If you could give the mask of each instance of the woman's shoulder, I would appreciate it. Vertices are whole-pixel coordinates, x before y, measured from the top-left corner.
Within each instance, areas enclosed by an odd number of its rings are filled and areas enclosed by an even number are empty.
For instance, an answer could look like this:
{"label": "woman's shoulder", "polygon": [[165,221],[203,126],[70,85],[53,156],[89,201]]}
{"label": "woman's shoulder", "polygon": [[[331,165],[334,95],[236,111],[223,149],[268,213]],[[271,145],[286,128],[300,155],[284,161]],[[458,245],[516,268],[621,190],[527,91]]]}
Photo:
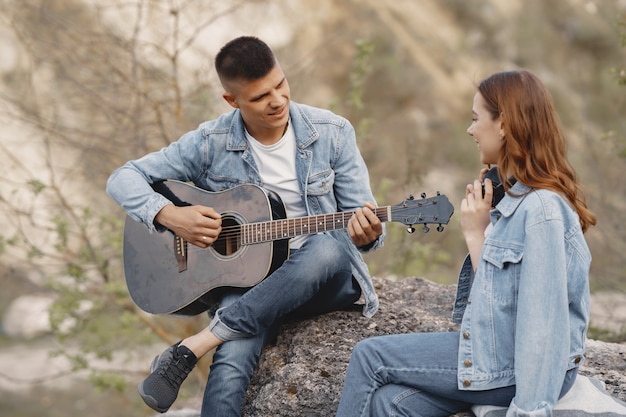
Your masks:
{"label": "woman's shoulder", "polygon": [[528,194],[526,203],[530,206],[541,206],[543,207],[556,205],[557,206],[564,206],[570,207],[568,201],[564,195],[555,191],[547,189],[532,189]]}
{"label": "woman's shoulder", "polygon": [[578,218],[576,213],[569,202],[563,194],[547,189],[534,189],[525,196],[518,209],[527,213],[528,218],[537,221],[560,220],[567,222],[574,221],[578,224]]}

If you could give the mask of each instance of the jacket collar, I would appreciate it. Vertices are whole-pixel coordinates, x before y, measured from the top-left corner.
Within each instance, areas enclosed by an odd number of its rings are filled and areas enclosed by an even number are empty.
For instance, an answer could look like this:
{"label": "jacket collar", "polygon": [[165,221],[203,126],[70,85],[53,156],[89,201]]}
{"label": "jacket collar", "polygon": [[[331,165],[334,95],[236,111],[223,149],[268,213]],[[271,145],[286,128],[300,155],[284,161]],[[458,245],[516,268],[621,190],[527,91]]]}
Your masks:
{"label": "jacket collar", "polygon": [[[315,128],[312,123],[309,116],[306,112],[305,107],[292,101],[290,103],[290,122],[296,138],[297,146],[302,150],[314,142],[319,138],[319,133]],[[248,149],[248,142],[245,135],[245,126],[239,108],[232,111],[232,118],[229,129],[229,137],[227,147],[228,151],[242,151]]]}
{"label": "jacket collar", "polygon": [[497,204],[496,209],[501,215],[505,217],[509,217],[515,212],[517,208],[528,194],[533,191],[533,189],[517,181],[509,191],[515,196],[520,196],[518,197],[514,197],[506,193],[504,197],[501,201]]}

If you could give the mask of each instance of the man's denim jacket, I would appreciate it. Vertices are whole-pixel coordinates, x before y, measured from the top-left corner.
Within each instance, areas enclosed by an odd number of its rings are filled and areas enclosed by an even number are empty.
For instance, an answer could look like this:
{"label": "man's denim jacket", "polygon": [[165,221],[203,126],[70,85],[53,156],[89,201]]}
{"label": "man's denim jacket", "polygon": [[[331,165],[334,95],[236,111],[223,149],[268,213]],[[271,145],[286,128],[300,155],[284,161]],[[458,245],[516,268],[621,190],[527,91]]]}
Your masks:
{"label": "man's denim jacket", "polygon": [[492,230],[487,233],[479,264],[474,272],[468,256],[460,272],[453,320],[461,323],[458,363],[458,388],[462,390],[486,390],[516,384],[516,394],[507,412],[507,416],[550,416],[559,395],[566,371],[578,366],[583,357],[585,340],[589,317],[589,293],[588,278],[591,256],[582,232],[577,214],[559,194],[546,190],[532,190],[518,182],[512,188],[512,193],[523,197],[513,197],[507,194],[491,213]]}
{"label": "man's denim jacket", "polygon": [[[107,193],[123,207],[131,218],[141,222],[153,232],[157,231],[154,221],[155,216],[163,207],[171,202],[161,195],[153,191],[149,184],[166,179],[174,179],[192,183],[200,188],[212,191],[222,191],[243,184],[263,185],[245,135],[244,126],[239,110],[235,109],[214,120],[202,123],[196,130],[186,133],[179,140],[160,150],[128,163],[113,172],[107,183]],[[297,143],[296,168],[302,194],[309,216],[354,210],[365,203],[375,201],[370,188],[368,171],[356,144],[355,132],[349,121],[329,111],[299,104],[292,102],[290,106],[290,122],[294,130]],[[374,315],[378,307],[378,300],[366,265],[359,251],[352,242],[346,230],[329,231],[349,248],[354,276],[362,288],[366,303],[362,313],[368,317]],[[364,252],[382,247],[384,234],[372,244],[360,249]]]}

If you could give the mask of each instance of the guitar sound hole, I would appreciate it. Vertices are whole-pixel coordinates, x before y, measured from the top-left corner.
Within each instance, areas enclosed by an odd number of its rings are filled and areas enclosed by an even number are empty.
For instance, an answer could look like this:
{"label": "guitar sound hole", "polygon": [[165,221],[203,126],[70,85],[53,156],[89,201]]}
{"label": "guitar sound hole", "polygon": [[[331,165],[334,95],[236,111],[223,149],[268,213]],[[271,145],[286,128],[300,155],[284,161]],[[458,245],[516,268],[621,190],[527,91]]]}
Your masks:
{"label": "guitar sound hole", "polygon": [[232,216],[226,216],[222,215],[222,231],[217,240],[212,245],[213,249],[223,256],[228,256],[238,251],[241,245],[241,227],[239,222]]}

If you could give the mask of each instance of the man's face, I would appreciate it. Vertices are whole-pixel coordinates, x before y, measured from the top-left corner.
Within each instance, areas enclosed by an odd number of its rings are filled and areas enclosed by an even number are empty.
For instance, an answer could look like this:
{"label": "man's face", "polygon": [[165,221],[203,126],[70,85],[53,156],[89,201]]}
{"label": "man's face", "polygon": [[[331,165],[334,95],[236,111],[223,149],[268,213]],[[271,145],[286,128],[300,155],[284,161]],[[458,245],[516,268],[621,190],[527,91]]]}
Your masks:
{"label": "man's face", "polygon": [[222,97],[233,107],[240,109],[246,128],[253,137],[262,143],[269,144],[276,142],[281,138],[289,120],[290,88],[285,76],[279,64],[277,62],[273,69],[264,77],[253,81],[245,80],[228,81],[225,86],[226,91]]}

